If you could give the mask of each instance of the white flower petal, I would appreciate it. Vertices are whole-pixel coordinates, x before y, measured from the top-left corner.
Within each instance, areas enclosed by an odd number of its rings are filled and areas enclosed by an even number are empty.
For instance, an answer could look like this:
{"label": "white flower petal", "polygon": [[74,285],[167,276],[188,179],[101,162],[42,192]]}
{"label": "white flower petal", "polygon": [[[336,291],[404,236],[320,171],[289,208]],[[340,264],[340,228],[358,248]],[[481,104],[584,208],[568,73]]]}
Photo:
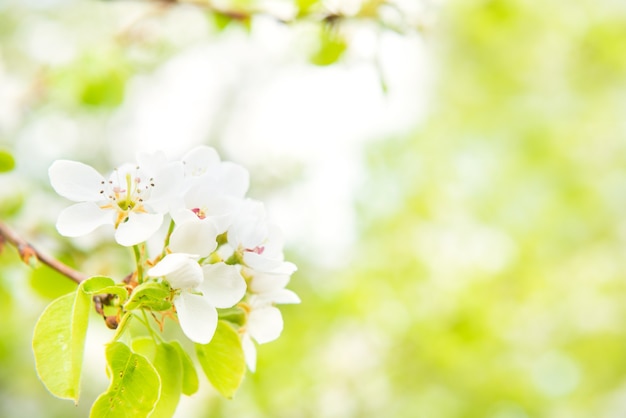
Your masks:
{"label": "white flower petal", "polygon": [[297,304],[301,303],[300,298],[293,291],[286,289],[279,289],[271,292],[259,294],[254,296],[254,302],[250,303],[254,306],[267,306],[275,303],[278,304]]}
{"label": "white flower petal", "polygon": [[169,209],[178,205],[178,201],[182,200],[182,189],[184,178],[184,168],[182,163],[178,162],[173,162],[167,164],[155,173],[153,180],[154,186],[151,191],[149,200],[145,204],[156,212],[161,213],[166,213]]}
{"label": "white flower petal", "polygon": [[177,225],[170,238],[170,249],[175,252],[179,252],[192,254],[196,254],[203,257],[207,256],[215,250],[217,246],[216,238],[217,236],[217,230],[215,226],[209,219],[201,220],[196,217],[195,218]]}
{"label": "white flower petal", "polygon": [[159,169],[167,164],[167,158],[166,154],[162,151],[157,151],[152,153],[142,152],[137,153],[137,162],[140,168],[148,173],[155,174]]}
{"label": "white flower petal", "polygon": [[207,299],[201,296],[185,292],[183,292],[173,300],[177,312],[180,325],[183,331],[188,338],[194,342],[201,344],[206,344],[210,342],[215,332],[217,326],[218,316],[216,309],[211,305]]}
{"label": "white flower petal", "polygon": [[219,308],[226,308],[234,306],[244,296],[246,289],[246,284],[237,267],[221,263],[214,264],[203,266],[204,280],[199,287],[212,304]]}
{"label": "white flower petal", "polygon": [[67,237],[78,237],[90,233],[98,227],[102,225],[113,224],[113,211],[103,209],[93,202],[83,202],[72,205],[61,212],[58,218],[56,226],[60,234]]}
{"label": "white flower petal", "polygon": [[257,272],[246,269],[245,273],[252,277],[249,287],[250,291],[254,293],[265,293],[274,291],[285,287],[288,283],[290,279],[290,275],[284,274],[274,274]]}
{"label": "white flower petal", "polygon": [[180,224],[188,221],[198,219],[198,217],[192,210],[182,207],[175,210],[171,211],[172,218],[176,224]]}
{"label": "white flower petal", "polygon": [[203,280],[203,274],[202,269],[194,258],[188,254],[174,253],[167,255],[158,263],[147,272],[148,276],[153,277],[165,277],[173,289],[195,289]]}
{"label": "white flower petal", "polygon": [[244,334],[241,341],[244,354],[245,361],[247,365],[249,370],[254,373],[256,369],[257,352],[254,343],[248,334]]}
{"label": "white flower petal", "polygon": [[193,149],[183,156],[182,161],[185,166],[185,174],[189,176],[197,176],[203,174],[212,165],[219,164],[220,158],[215,149],[207,146],[201,146]]}
{"label": "white flower petal", "polygon": [[233,217],[236,212],[238,205],[238,201],[234,198],[226,196],[216,196],[205,205],[208,212],[208,216],[216,225],[218,233],[223,233],[230,227]]}
{"label": "white flower petal", "polygon": [[87,201],[94,202],[107,199],[99,192],[104,189],[105,178],[91,166],[79,162],[64,160],[57,160],[49,168],[49,176],[51,184],[55,191],[60,195],[70,200],[78,202]]}
{"label": "white flower petal", "polygon": [[260,245],[262,245],[267,238],[269,233],[269,225],[266,218],[265,209],[262,203],[248,198],[239,205],[239,210],[235,216],[235,220],[229,230],[228,239],[232,246],[236,248],[241,247],[245,249],[253,249]]}
{"label": "white flower petal", "polygon": [[224,194],[240,198],[244,197],[249,187],[249,173],[247,169],[237,164],[230,162],[222,162],[219,167],[219,179],[218,179],[220,188]]}
{"label": "white flower petal", "polygon": [[275,259],[269,258],[263,255],[253,252],[247,251],[243,253],[243,260],[246,265],[251,268],[260,272],[274,273],[278,273],[287,270],[287,266],[283,265],[287,263],[280,259]]}
{"label": "white flower petal", "polygon": [[260,344],[266,343],[277,339],[281,334],[283,327],[283,320],[280,311],[275,307],[266,307],[258,309],[253,309],[249,314],[246,327],[252,338],[253,338]]}
{"label": "white flower petal", "polygon": [[127,221],[120,224],[117,229],[115,235],[115,239],[120,245],[127,246],[132,246],[147,240],[159,229],[163,221],[163,214],[155,214],[137,213],[131,212],[128,217]]}

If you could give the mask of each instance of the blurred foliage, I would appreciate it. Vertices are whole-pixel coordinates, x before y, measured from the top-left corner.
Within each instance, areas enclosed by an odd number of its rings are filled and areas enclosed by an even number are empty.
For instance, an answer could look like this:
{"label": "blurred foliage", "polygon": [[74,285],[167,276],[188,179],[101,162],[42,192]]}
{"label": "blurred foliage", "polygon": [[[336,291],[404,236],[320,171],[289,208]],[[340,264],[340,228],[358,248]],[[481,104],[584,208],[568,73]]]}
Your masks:
{"label": "blurred foliage", "polygon": [[247,380],[243,397],[254,407],[216,401],[204,416],[325,417],[622,417],[626,412],[626,304],[624,213],[626,206],[626,133],[623,121],[626,73],[622,48],[625,43],[626,11],[611,2],[586,2],[578,8],[565,1],[538,3],[515,0],[449,2],[436,32],[429,35],[436,50],[438,87],[428,119],[414,136],[383,141],[370,148],[368,155],[369,174],[358,202],[363,235],[344,274],[330,276],[303,267],[292,285],[303,298],[303,306],[284,310],[287,323],[284,339],[260,348],[259,372]]}
{"label": "blurred foliage", "polygon": [[9,152],[2,150],[0,150],[0,173],[5,172],[12,171],[15,166],[15,161],[13,156]]}
{"label": "blurred foliage", "polygon": [[[437,86],[427,120],[413,135],[375,143],[367,152],[368,175],[356,203],[362,236],[342,272],[320,271],[310,259],[295,260],[300,268],[290,286],[302,297],[303,305],[281,307],[287,325],[281,339],[259,347],[258,372],[248,375],[233,402],[211,396],[199,417],[369,417],[428,418],[623,417],[626,413],[626,222],[626,127],[623,116],[626,99],[626,11],[619,2],[585,0],[575,6],[568,1],[478,0],[447,2],[435,31],[428,34],[437,68]],[[84,416],[86,412],[50,398],[36,380],[28,347],[35,316],[24,317],[20,305],[33,299],[20,293],[17,282],[29,272],[9,249],[0,255],[0,315],[9,319],[0,330],[0,416],[23,416],[34,399],[50,417]],[[135,33],[129,29],[116,51],[101,47],[54,70],[52,87],[79,108],[115,107],[122,98],[125,83],[133,72],[157,64],[177,46],[160,39],[149,39],[144,46],[126,43]],[[338,62],[346,42],[321,29],[321,49],[310,51],[319,65]],[[10,42],[1,52],[36,78],[37,73]],[[0,37],[11,38],[20,16],[0,13]],[[297,0],[299,16],[315,16],[322,1]],[[103,258],[102,268],[112,268],[114,256],[105,256],[110,248],[98,247],[90,256]],[[79,253],[75,263],[83,263],[88,251],[64,243],[59,253]],[[222,13],[215,31],[225,30],[233,19]]]}

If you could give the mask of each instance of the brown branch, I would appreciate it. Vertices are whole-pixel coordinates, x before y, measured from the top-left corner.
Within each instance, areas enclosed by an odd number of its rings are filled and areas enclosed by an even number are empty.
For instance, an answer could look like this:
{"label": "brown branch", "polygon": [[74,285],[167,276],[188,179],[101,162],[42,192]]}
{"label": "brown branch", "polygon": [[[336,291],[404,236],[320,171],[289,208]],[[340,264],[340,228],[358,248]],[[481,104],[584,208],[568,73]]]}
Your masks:
{"label": "brown branch", "polygon": [[[292,24],[300,20],[305,20],[303,15],[297,15],[287,18],[278,16],[262,9],[245,9],[241,8],[233,9],[228,9],[217,6],[210,0],[136,0],[139,2],[153,4],[164,9],[177,6],[186,5],[190,5],[209,12],[226,17],[235,21],[244,22],[249,20],[257,16],[263,16],[284,24]],[[328,11],[323,11],[314,15],[306,16],[322,22],[326,22],[330,20],[344,18],[343,15]]]}
{"label": "brown branch", "polygon": [[53,269],[63,275],[67,277],[78,284],[87,279],[88,276],[70,267],[56,259],[41,252],[34,247],[18,235],[2,222],[0,222],[0,241],[7,242],[16,248],[23,262],[32,266],[32,262],[37,260]]}

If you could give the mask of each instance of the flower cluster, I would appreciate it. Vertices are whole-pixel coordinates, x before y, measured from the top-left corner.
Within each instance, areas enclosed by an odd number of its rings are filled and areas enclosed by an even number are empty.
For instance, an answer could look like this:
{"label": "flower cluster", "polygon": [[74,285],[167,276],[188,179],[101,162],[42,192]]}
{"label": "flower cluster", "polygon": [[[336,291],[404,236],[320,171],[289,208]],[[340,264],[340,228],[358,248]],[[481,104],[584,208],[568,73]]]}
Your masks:
{"label": "flower cluster", "polygon": [[229,162],[222,162],[214,148],[203,146],[190,151],[178,161],[168,161],[163,153],[138,155],[136,164],[124,164],[117,168],[106,178],[89,166],[79,162],[60,160],[53,163],[49,170],[52,187],[62,196],[76,203],[62,211],[57,222],[57,229],[64,236],[75,237],[87,234],[103,225],[111,225],[115,231],[115,240],[122,246],[138,246],[155,235],[169,219],[170,225],[162,253],[154,259],[145,261],[149,267],[144,278],[138,269],[138,283],[149,281],[167,284],[171,290],[170,300],[174,307],[181,327],[186,336],[196,343],[205,344],[212,340],[221,310],[236,309],[246,317],[239,329],[248,368],[255,370],[256,350],[254,342],[262,344],[276,339],[282,331],[283,319],[275,304],[300,303],[298,296],[285,288],[296,266],[284,260],[282,235],[276,225],[269,222],[263,203],[245,197],[249,184],[249,174],[242,166]]}

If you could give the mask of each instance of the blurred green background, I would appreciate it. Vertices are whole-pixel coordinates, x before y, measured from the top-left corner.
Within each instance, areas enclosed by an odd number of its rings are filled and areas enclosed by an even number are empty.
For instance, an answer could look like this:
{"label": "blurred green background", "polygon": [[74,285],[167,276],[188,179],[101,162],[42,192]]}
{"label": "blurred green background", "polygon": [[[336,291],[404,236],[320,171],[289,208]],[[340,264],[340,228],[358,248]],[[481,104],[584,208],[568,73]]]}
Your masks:
{"label": "blurred green background", "polygon": [[[259,347],[258,372],[248,375],[234,401],[221,400],[207,385],[192,400],[184,400],[177,417],[368,417],[431,418],[626,417],[626,43],[626,7],[618,1],[578,1],[479,0],[446,2],[436,7],[436,16],[419,36],[427,44],[433,77],[425,111],[407,134],[394,133],[360,143],[358,157],[364,167],[353,190],[348,190],[357,237],[339,263],[324,267],[295,243],[287,249],[287,257],[300,266],[289,286],[302,297],[302,305],[281,307],[286,325],[280,340]],[[98,2],[60,7],[11,4],[0,7],[0,49],[6,96],[12,72],[31,82],[18,117],[5,117],[0,144],[16,153],[18,172],[0,177],[2,218],[60,258],[85,270],[111,268],[110,274],[122,277],[130,266],[130,255],[101,243],[63,242],[56,234],[47,201],[66,204],[52,195],[46,179],[47,166],[38,166],[20,146],[20,134],[37,119],[59,111],[86,125],[80,132],[95,132],[123,102],[128,80],[155,69],[192,39],[170,41],[166,32],[141,44],[117,42],[83,50],[67,63],[42,65],[22,51],[23,28],[31,16],[58,22],[89,39],[106,23],[106,8],[124,6]],[[78,406],[50,397],[36,378],[29,344],[35,319],[50,298],[72,289],[63,279],[19,264],[13,249],[5,248],[0,259],[0,416],[7,417],[39,416],[54,417],[84,416],[101,386],[86,384],[84,401]],[[284,170],[264,175],[262,165],[251,167],[254,195],[263,198],[282,188],[298,189],[302,174],[286,162]],[[72,155],[106,170],[116,153],[105,143],[84,138]],[[350,65],[349,57],[336,56],[323,63],[338,67]],[[217,135],[205,140],[223,151],[229,149]],[[220,31],[212,26],[214,42],[220,43]],[[173,19],[166,11],[153,19]],[[238,159],[226,152],[225,159]]]}

